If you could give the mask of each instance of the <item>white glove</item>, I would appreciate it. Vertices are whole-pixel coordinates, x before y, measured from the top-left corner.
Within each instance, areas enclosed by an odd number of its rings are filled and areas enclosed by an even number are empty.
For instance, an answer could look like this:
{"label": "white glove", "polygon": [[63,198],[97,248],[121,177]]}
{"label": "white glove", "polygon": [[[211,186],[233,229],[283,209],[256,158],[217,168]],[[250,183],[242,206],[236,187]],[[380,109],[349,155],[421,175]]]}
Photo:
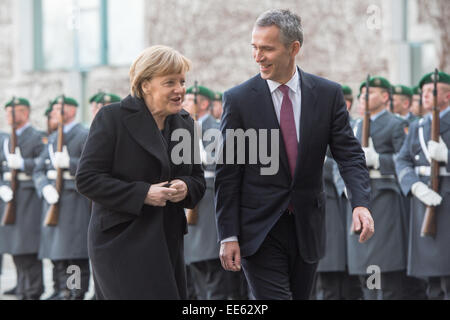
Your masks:
{"label": "white glove", "polygon": [[56,189],[51,185],[47,185],[43,188],[42,192],[45,200],[51,205],[55,204],[57,203],[59,199],[59,195]]}
{"label": "white glove", "polygon": [[6,203],[10,202],[13,198],[13,193],[10,187],[4,185],[0,187],[0,198]]}
{"label": "white glove", "polygon": [[21,155],[20,148],[18,147],[16,147],[15,153],[9,154],[6,155],[8,166],[10,169],[19,170],[17,169],[23,170],[24,168],[24,160]]}
{"label": "white glove", "polygon": [[425,184],[422,182],[416,182],[416,183],[412,185],[411,191],[414,196],[416,197],[427,206],[436,206],[440,205],[442,201],[442,197],[437,193],[431,189]]}
{"label": "white glove", "polygon": [[442,139],[440,136],[439,143],[432,140],[428,142],[428,150],[431,158],[439,162],[443,162],[447,164],[448,162],[448,149],[445,143]]}
{"label": "white glove", "polygon": [[62,152],[55,152],[54,166],[58,169],[59,168],[64,169],[68,169],[70,165],[70,157],[68,153],[67,148],[65,145]]}
{"label": "white glove", "polygon": [[364,154],[365,152],[366,163],[367,167],[374,167],[372,168],[377,169],[380,167],[379,154],[375,151],[372,139],[370,137],[369,139],[369,147],[365,148],[363,148]]}

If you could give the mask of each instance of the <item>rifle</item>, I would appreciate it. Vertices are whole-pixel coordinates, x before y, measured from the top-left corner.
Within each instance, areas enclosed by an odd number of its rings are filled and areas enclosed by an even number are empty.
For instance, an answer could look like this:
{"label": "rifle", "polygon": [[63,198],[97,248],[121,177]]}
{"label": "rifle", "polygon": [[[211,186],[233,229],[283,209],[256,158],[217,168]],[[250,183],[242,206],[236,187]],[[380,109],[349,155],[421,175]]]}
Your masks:
{"label": "rifle", "polygon": [[369,147],[370,127],[370,118],[369,101],[370,75],[368,75],[367,78],[366,85],[365,106],[365,110],[363,122],[362,133],[362,147],[366,148]]}
{"label": "rifle", "polygon": [[[51,205],[46,213],[46,217],[43,225],[52,227],[57,226],[59,218],[59,201],[56,203]],[[64,107],[65,97],[63,94],[60,100],[62,100],[61,105],[61,112],[58,127],[57,152],[62,152],[63,148],[64,140],[64,134],[63,130],[64,126]],[[55,188],[60,196],[63,188],[63,169],[57,167],[57,177],[55,183]]]}
{"label": "rifle", "polygon": [[[11,178],[10,187],[13,193],[13,199],[6,204],[2,220],[2,226],[9,225],[14,225],[16,220],[16,192],[18,184],[17,178],[18,170],[14,169],[11,169]],[[12,103],[12,123],[11,127],[12,129],[11,134],[10,153],[16,153],[17,141],[16,128],[17,126],[15,116],[15,100],[17,99],[13,96]]]}
{"label": "rifle", "polygon": [[[196,208],[186,210],[186,216],[188,225],[196,225],[198,221],[198,206],[194,207]],[[194,90],[194,120],[197,121],[198,115],[198,87],[198,83],[199,82],[195,81]],[[195,126],[193,130],[197,130]],[[202,140],[200,140],[200,143],[202,143]]]}
{"label": "rifle", "polygon": [[392,85],[389,89],[389,93],[390,107],[390,111],[393,115],[394,113],[394,108],[393,93],[393,89]]}
{"label": "rifle", "polygon": [[[439,142],[440,124],[440,109],[437,103],[437,93],[438,95],[437,85],[439,78],[439,74],[438,69],[435,69],[434,78],[434,91],[433,89],[434,103],[432,113],[433,121],[432,119],[431,137],[434,142]],[[421,230],[421,237],[430,236],[434,238],[436,234],[436,207],[432,206],[427,206]],[[439,190],[439,164],[436,160],[432,160],[431,165],[431,174],[430,185],[433,191],[438,192]]]}

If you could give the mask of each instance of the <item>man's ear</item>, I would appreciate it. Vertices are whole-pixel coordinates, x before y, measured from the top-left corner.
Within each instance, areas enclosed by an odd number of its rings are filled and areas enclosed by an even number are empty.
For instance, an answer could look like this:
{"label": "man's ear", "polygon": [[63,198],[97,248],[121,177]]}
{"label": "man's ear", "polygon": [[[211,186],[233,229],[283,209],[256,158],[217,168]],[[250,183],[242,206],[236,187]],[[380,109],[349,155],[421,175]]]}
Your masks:
{"label": "man's ear", "polygon": [[294,56],[298,55],[299,51],[300,53],[301,45],[299,41],[296,41],[291,44],[291,52],[293,55]]}

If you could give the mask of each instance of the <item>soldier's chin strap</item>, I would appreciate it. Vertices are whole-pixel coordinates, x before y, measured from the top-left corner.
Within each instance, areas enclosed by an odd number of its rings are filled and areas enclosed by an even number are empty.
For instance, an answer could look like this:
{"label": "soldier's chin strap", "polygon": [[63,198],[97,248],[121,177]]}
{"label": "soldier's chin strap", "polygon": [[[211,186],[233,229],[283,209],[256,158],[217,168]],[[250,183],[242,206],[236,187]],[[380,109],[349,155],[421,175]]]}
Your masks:
{"label": "soldier's chin strap", "polygon": [[421,147],[424,154],[428,162],[431,164],[431,160],[432,161],[425,142],[424,135],[424,129],[423,127],[424,119],[422,118],[419,123],[419,138]]}

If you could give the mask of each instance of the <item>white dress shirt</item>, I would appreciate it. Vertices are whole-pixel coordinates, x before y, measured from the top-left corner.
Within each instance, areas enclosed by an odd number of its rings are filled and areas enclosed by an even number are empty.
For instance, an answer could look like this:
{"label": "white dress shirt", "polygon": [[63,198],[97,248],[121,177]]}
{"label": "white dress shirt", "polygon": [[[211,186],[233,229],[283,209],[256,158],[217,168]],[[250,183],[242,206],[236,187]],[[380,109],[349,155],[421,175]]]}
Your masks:
{"label": "white dress shirt", "polygon": [[[285,85],[289,87],[289,97],[292,103],[297,136],[297,141],[299,141],[300,129],[301,107],[301,84],[298,69],[297,67],[295,73],[293,76]],[[272,80],[266,80],[270,90],[275,111],[277,117],[278,123],[280,123],[281,105],[282,107],[283,96],[284,96],[282,92],[279,88],[282,84]],[[221,241],[221,244],[228,242],[234,242],[238,241],[237,236],[232,236]]]}

